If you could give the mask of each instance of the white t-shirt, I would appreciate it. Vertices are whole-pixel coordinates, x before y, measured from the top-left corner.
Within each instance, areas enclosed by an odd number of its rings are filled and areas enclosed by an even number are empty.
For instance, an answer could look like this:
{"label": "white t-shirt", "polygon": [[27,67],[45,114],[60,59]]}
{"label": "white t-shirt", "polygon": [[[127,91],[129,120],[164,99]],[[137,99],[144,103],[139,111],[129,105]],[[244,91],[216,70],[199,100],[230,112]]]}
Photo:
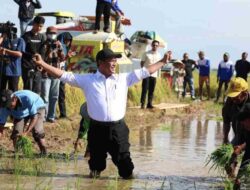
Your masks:
{"label": "white t-shirt", "polygon": [[[146,52],[142,55],[141,61],[145,62],[144,63],[144,67],[146,67],[146,68],[150,65],[154,64],[159,61],[161,60],[161,56],[159,52],[155,52],[151,50]],[[158,75],[158,71],[154,72],[156,73],[151,74],[151,76],[156,78]]]}

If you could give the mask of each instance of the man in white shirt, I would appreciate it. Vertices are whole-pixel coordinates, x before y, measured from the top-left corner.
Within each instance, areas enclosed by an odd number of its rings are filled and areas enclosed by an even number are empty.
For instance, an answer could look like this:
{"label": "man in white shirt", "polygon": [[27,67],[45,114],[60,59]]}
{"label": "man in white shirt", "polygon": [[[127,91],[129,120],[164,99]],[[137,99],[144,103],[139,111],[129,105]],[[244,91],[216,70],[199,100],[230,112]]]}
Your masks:
{"label": "man in white shirt", "polygon": [[[143,79],[142,84],[141,103],[141,108],[144,109],[145,107],[145,101],[147,93],[148,93],[148,97],[147,108],[152,109],[153,107],[152,103],[153,99],[153,96],[156,84],[156,80],[158,72],[157,71],[153,73],[148,77]],[[144,53],[141,59],[141,67],[147,67],[157,62],[161,59],[161,57],[158,51],[159,41],[155,40],[153,40],[151,45],[152,47],[152,49],[151,50]]]}
{"label": "man in white shirt", "polygon": [[36,55],[34,59],[37,65],[42,67],[44,70],[58,78],[62,81],[74,86],[81,88],[84,92],[88,106],[87,108],[90,119],[90,125],[88,133],[88,141],[90,152],[89,166],[90,170],[90,177],[99,177],[101,172],[106,168],[106,162],[107,152],[111,155],[113,163],[117,166],[118,170],[120,176],[126,179],[131,178],[133,172],[134,166],[130,156],[129,131],[124,119],[126,108],[128,87],[149,76],[167,63],[170,54],[165,54],[163,58],[158,62],[149,66],[146,68],[144,67],[129,73],[122,73],[116,74],[115,69],[117,62],[117,58],[121,58],[121,54],[115,54],[111,49],[104,49],[99,51],[96,57],[96,61],[98,66],[98,70],[95,74],[91,73],[87,74],[75,74],[58,69],[47,64],[43,61],[40,55]]}

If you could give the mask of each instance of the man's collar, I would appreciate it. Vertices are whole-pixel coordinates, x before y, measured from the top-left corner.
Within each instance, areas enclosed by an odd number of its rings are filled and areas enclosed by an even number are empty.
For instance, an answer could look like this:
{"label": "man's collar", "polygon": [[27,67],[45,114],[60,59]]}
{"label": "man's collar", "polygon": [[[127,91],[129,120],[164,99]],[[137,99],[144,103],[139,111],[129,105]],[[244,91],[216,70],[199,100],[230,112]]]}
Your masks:
{"label": "man's collar", "polygon": [[[95,73],[98,79],[99,78],[105,78],[106,79],[105,75],[103,75],[98,69],[96,73]],[[112,74],[112,75],[107,78],[109,78],[116,79],[116,75],[114,74]]]}

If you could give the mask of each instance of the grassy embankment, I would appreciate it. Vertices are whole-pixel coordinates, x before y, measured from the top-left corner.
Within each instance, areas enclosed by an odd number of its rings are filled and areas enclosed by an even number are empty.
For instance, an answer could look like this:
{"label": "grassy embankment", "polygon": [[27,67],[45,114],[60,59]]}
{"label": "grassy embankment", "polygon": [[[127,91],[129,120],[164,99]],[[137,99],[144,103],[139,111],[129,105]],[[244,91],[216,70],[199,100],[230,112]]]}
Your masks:
{"label": "grassy embankment", "polygon": [[[155,88],[154,104],[157,104],[163,102],[172,103],[176,103],[180,102],[185,103],[192,103],[192,101],[188,97],[183,100],[184,99],[178,100],[176,97],[176,93],[171,89],[170,88],[167,81],[163,79],[158,78],[157,81],[156,90]],[[81,104],[85,101],[85,99],[81,90],[70,86],[66,85],[66,101],[67,111],[69,116],[73,114],[79,113],[79,109]],[[136,106],[140,105],[141,85],[141,82],[129,88],[128,95],[128,107],[131,106]],[[214,98],[217,88],[216,76],[216,72],[213,71],[211,74],[211,97]],[[195,89],[196,93],[197,95],[198,93],[198,76],[197,72],[194,72]],[[214,106],[214,104],[211,100],[210,102],[204,102],[203,105],[205,104],[205,107],[209,109]],[[204,94],[206,95],[205,85],[204,87]],[[215,106],[220,108],[222,106]]]}

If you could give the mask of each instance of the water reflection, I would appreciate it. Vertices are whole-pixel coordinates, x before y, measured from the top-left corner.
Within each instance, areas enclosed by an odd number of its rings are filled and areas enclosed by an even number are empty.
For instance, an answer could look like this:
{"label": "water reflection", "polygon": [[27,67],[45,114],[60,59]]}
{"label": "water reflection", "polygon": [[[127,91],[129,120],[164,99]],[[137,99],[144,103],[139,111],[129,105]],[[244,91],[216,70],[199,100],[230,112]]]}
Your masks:
{"label": "water reflection", "polygon": [[215,148],[221,144],[222,140],[222,123],[217,121],[207,119],[206,116],[199,116],[195,117],[181,119],[176,119],[167,120],[163,125],[169,126],[169,130],[162,130],[160,127],[156,128],[152,128],[149,126],[140,128],[139,133],[139,140],[140,150],[146,150],[153,149],[154,154],[161,159],[167,159],[197,161],[203,161]]}
{"label": "water reflection", "polygon": [[151,126],[146,126],[148,127],[141,127],[139,131],[139,143],[141,147],[150,147],[148,148],[152,147],[152,131]]}

